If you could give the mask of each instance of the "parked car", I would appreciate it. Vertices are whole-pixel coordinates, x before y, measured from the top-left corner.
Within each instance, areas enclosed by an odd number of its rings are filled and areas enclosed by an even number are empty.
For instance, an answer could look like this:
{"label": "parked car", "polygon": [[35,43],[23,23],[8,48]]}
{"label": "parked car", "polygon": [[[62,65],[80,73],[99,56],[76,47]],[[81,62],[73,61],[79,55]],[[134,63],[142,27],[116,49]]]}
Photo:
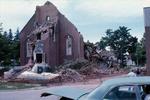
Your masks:
{"label": "parked car", "polygon": [[141,77],[123,77],[110,79],[105,81],[99,86],[97,88],[90,92],[85,90],[83,90],[76,88],[64,87],[52,88],[48,91],[44,93],[41,94],[42,97],[46,96],[57,95],[55,96],[60,96],[59,100],[144,100],[144,99],[150,92],[150,77],[148,76],[145,76]]}

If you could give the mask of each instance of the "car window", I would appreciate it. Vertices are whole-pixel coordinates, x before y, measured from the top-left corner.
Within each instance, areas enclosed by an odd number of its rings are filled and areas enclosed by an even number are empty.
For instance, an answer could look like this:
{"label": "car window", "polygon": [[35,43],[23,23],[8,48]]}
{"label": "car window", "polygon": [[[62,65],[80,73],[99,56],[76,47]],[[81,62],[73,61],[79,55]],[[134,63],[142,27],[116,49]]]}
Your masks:
{"label": "car window", "polygon": [[150,100],[150,85],[146,84],[148,85],[142,85],[138,87],[141,87],[140,91],[141,99],[144,100]]}
{"label": "car window", "polygon": [[118,86],[120,87],[116,87],[112,89],[112,90],[108,92],[104,98],[104,100],[138,100],[136,99],[136,95],[135,88],[136,90],[135,86]]}

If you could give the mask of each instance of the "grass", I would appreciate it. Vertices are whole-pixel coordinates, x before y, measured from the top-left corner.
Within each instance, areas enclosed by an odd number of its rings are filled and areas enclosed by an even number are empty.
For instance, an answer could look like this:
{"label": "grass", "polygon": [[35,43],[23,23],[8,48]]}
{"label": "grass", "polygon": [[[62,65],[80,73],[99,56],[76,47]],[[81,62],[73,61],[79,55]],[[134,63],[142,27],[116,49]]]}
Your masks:
{"label": "grass", "polygon": [[38,86],[34,84],[21,83],[7,82],[0,82],[0,91],[3,90],[12,90],[23,89],[36,87]]}

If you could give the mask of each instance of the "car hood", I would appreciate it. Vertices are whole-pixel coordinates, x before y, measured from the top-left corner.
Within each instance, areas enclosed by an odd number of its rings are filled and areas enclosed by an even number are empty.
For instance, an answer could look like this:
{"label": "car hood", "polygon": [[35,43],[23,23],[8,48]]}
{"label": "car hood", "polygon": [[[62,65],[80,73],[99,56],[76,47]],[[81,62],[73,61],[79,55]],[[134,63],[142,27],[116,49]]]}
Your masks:
{"label": "car hood", "polygon": [[41,97],[52,95],[54,95],[67,98],[75,100],[77,100],[82,96],[89,93],[89,91],[87,90],[85,90],[73,87],[65,86],[61,86],[63,87],[54,87],[49,89],[51,90],[46,91],[40,95],[43,96]]}

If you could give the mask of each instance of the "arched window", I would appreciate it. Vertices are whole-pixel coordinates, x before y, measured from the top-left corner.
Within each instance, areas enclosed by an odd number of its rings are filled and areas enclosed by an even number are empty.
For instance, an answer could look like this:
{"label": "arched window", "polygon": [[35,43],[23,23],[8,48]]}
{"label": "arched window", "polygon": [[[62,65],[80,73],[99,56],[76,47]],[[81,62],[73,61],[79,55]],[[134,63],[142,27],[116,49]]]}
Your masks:
{"label": "arched window", "polygon": [[66,43],[66,55],[72,55],[72,38],[69,36],[67,36]]}
{"label": "arched window", "polygon": [[27,57],[31,57],[32,55],[32,48],[30,40],[28,39],[26,43],[26,55]]}
{"label": "arched window", "polygon": [[50,16],[46,16],[46,21],[50,21]]}

